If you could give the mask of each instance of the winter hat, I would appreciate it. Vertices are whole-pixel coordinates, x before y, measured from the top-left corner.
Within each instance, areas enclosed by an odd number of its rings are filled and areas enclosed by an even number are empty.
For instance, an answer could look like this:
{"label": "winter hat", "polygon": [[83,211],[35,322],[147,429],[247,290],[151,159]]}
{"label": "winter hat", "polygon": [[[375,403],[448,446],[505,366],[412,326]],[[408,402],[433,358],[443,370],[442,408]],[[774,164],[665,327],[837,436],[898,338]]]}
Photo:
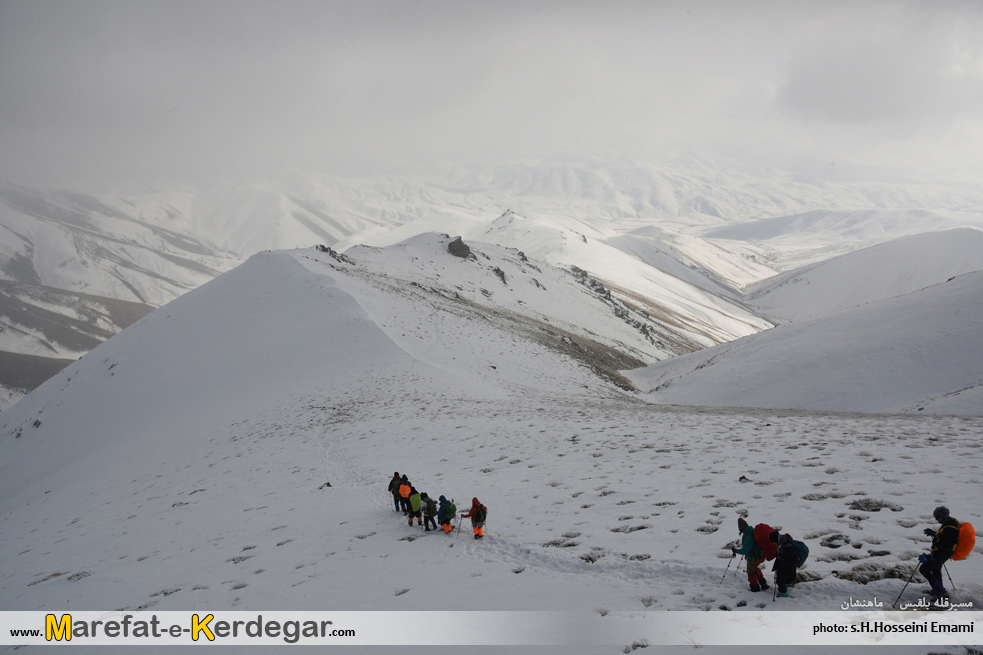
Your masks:
{"label": "winter hat", "polygon": [[446,502],[446,499],[444,495],[442,495],[439,497],[439,501],[443,503],[444,502]]}
{"label": "winter hat", "polygon": [[739,516],[738,520],[738,524],[739,532],[743,534],[745,530],[748,526],[748,524],[744,518]]}
{"label": "winter hat", "polygon": [[780,533],[776,530],[769,534],[769,540],[773,543],[779,543],[780,537]]}
{"label": "winter hat", "polygon": [[421,493],[421,498],[428,499],[429,497],[427,493],[426,492],[422,492],[424,493]]}
{"label": "winter hat", "polygon": [[393,473],[394,477],[400,477],[400,475],[397,470],[396,472]]}
{"label": "winter hat", "polygon": [[933,512],[934,517],[937,521],[941,522],[950,516],[950,512],[948,508],[944,506],[938,506]]}

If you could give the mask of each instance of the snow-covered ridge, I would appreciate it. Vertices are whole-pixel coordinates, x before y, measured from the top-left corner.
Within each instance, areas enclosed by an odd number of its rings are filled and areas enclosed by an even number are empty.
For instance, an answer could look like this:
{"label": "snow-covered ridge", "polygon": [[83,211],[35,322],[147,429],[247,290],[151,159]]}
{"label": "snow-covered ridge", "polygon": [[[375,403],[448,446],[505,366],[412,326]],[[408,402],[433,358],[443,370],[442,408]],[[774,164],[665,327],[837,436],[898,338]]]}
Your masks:
{"label": "snow-covered ridge", "polygon": [[983,323],[983,272],[964,274],[919,291],[797,321],[743,339],[633,371],[625,374],[654,402],[718,406],[761,407],[873,413],[928,412],[980,415],[983,411],[983,342],[980,338],[980,327]]}

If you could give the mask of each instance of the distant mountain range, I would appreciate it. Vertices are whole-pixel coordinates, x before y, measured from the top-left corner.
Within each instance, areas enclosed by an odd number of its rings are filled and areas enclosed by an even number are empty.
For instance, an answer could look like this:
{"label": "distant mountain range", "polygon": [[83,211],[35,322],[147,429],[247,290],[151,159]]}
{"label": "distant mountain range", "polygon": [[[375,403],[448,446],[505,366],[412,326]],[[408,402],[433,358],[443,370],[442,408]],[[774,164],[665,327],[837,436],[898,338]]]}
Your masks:
{"label": "distant mountain range", "polygon": [[[944,183],[839,183],[806,180],[778,171],[755,172],[730,162],[688,159],[660,165],[599,162],[545,162],[461,168],[426,177],[337,178],[294,175],[290,179],[256,185],[221,184],[207,189],[91,194],[0,185],[0,352],[22,356],[0,373],[0,406],[10,405],[48,372],[79,356],[149,312],[230,269],[258,251],[326,245],[341,253],[357,245],[388,246],[422,233],[437,232],[512,248],[534,261],[578,270],[633,309],[647,314],[663,336],[666,347],[639,360],[653,361],[727,342],[808,313],[815,304],[808,293],[785,299],[793,285],[803,290],[801,266],[816,266],[831,258],[911,235],[969,227],[969,238],[912,242],[906,258],[892,257],[879,269],[886,278],[910,281],[904,288],[914,291],[924,279],[968,272],[975,260],[956,253],[973,250],[983,226],[983,189]],[[923,272],[913,277],[909,265]]]}

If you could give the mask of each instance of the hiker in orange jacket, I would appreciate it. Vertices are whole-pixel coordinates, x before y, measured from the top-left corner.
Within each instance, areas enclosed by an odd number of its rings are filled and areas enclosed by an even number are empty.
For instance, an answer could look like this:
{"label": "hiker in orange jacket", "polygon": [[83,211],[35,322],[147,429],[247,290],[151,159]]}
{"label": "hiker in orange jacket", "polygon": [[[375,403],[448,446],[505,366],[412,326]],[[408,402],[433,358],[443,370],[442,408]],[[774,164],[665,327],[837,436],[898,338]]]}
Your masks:
{"label": "hiker in orange jacket", "polygon": [[471,520],[475,539],[483,539],[483,528],[487,515],[487,508],[475,497],[472,502],[472,506],[468,513],[461,515],[462,518],[470,518]]}
{"label": "hiker in orange jacket", "polygon": [[398,487],[398,491],[400,498],[400,502],[404,515],[410,515],[410,507],[409,498],[411,494],[412,486],[410,483],[406,474],[405,473],[402,477]]}

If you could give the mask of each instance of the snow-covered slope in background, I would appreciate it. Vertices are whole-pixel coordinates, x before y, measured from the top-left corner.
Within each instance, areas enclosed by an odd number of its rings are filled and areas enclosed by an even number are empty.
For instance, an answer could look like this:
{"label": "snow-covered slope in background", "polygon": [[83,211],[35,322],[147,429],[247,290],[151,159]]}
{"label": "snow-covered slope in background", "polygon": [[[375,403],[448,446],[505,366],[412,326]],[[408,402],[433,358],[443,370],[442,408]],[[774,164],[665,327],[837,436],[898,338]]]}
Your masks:
{"label": "snow-covered slope in background", "polygon": [[980,415],[983,370],[983,272],[965,274],[917,292],[790,323],[756,335],[627,373],[628,377],[655,402],[694,405],[786,408],[849,412],[932,412]]}
{"label": "snow-covered slope in background", "polygon": [[[835,610],[852,597],[893,598],[929,541],[920,532],[930,524],[943,468],[947,503],[958,518],[980,523],[977,497],[981,419],[918,416],[866,417],[759,411],[721,411],[649,406],[623,391],[592,362],[607,346],[587,343],[590,329],[643,349],[652,345],[572,276],[497,247],[475,244],[475,261],[446,254],[444,237],[424,236],[390,249],[352,248],[347,255],[312,250],[264,253],[146,317],[84,356],[0,417],[0,609],[172,609],[469,610],[488,609],[584,611],[602,632],[608,620],[624,621],[613,644],[569,652],[620,652],[650,635],[643,610]],[[739,516],[776,525],[809,543],[811,553],[802,582],[779,603],[750,592],[739,574],[722,579]],[[490,509],[483,541],[422,531],[393,511],[386,485],[394,469],[407,474],[421,491],[456,498],[459,508],[478,496]],[[982,602],[983,556],[960,563],[958,602]],[[969,309],[968,292],[958,279],[941,287]],[[787,653],[811,653],[807,647],[787,646]],[[534,277],[557,295],[546,294],[531,281]],[[913,585],[904,600],[919,597]]]}
{"label": "snow-covered slope in background", "polygon": [[966,273],[983,270],[983,229],[964,228],[904,237],[777,275],[751,287],[745,297],[747,303],[764,315],[774,319],[795,321],[914,292]]}
{"label": "snow-covered slope in background", "polygon": [[904,236],[967,227],[983,229],[983,211],[977,210],[969,212],[956,212],[945,210],[911,210],[813,211],[799,215],[784,216],[713,228],[704,231],[702,236],[717,243],[729,241],[756,246],[776,269],[784,271]]}

